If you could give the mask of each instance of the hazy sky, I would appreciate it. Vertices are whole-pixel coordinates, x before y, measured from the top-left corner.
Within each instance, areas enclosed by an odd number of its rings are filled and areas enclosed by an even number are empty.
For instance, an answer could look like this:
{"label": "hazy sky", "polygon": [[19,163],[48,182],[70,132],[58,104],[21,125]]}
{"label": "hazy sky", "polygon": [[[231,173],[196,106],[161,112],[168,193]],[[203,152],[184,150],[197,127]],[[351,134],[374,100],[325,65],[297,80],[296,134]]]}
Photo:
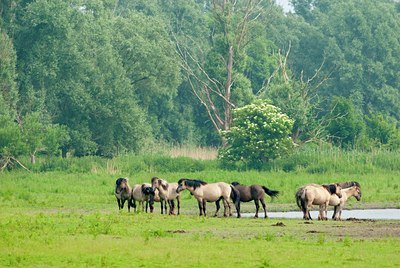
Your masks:
{"label": "hazy sky", "polygon": [[281,6],[283,7],[284,12],[287,12],[292,11],[293,13],[293,9],[290,3],[289,4],[289,0],[276,0],[276,3]]}

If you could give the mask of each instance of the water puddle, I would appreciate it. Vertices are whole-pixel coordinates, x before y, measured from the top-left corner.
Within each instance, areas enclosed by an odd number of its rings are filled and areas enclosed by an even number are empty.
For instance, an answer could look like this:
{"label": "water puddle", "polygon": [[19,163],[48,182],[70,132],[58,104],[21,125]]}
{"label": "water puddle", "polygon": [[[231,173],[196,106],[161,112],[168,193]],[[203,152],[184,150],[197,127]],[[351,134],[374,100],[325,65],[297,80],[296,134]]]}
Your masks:
{"label": "water puddle", "polygon": [[[342,220],[350,218],[362,219],[385,220],[400,220],[400,209],[367,209],[363,210],[342,210]],[[302,211],[291,211],[287,212],[267,212],[268,218],[279,218],[298,219],[302,219],[303,215]],[[311,211],[311,216],[314,220],[318,218],[318,211]],[[254,213],[241,213],[242,217],[254,217]],[[333,211],[328,211],[328,219],[332,219],[331,218],[333,214]],[[265,212],[261,211],[259,213],[259,217],[263,217]]]}

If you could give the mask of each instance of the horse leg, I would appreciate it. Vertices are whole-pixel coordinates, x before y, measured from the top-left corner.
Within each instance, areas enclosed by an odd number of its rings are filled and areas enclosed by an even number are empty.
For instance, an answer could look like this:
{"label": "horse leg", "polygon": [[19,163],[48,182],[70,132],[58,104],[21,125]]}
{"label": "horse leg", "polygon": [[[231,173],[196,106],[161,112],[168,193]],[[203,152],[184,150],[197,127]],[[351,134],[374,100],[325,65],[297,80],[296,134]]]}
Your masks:
{"label": "horse leg", "polygon": [[336,217],[337,209],[338,206],[334,206],[334,211],[333,212],[332,219],[334,219],[335,221]]}
{"label": "horse leg", "polygon": [[216,201],[216,211],[214,217],[217,217],[217,214],[220,208],[220,199]]}
{"label": "horse leg", "polygon": [[254,217],[254,218],[258,218],[259,206],[259,200],[258,199],[254,199],[254,201],[256,208],[256,213]]}
{"label": "horse leg", "polygon": [[117,202],[119,210],[121,210],[121,203],[119,198],[117,198]]}
{"label": "horse leg", "polygon": [[231,207],[229,202],[229,198],[225,199],[224,200],[224,217],[227,217],[231,215]]}
{"label": "horse leg", "polygon": [[202,200],[198,200],[198,205],[200,213],[199,216],[202,216],[203,214],[203,204]]}
{"label": "horse leg", "polygon": [[260,200],[260,201],[264,210],[265,216],[265,218],[268,218],[266,210],[266,206],[263,198],[261,199]]}
{"label": "horse leg", "polygon": [[175,205],[174,200],[170,200],[169,203],[170,201],[170,213],[168,214],[172,215],[175,215]]}
{"label": "horse leg", "polygon": [[134,212],[136,212],[136,206],[137,208],[136,204],[136,200],[134,199],[132,199],[132,207],[134,208]]}
{"label": "horse leg", "polygon": [[204,216],[206,216],[206,200],[202,200],[202,205]]}
{"label": "horse leg", "polygon": [[323,205],[320,205],[319,207],[319,211],[318,220],[322,220],[323,218],[323,209],[324,211]]}
{"label": "horse leg", "polygon": [[180,213],[180,196],[177,196],[177,207],[178,211],[177,215],[181,214]]}

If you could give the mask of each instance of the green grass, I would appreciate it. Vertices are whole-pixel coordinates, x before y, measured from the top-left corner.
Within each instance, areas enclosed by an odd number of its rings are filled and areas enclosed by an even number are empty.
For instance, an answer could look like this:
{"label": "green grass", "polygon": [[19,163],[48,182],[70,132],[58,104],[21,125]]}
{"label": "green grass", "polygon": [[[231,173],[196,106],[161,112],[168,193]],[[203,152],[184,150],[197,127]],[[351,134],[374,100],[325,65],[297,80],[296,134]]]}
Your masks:
{"label": "green grass", "polygon": [[[217,170],[194,172],[145,172],[115,173],[105,168],[80,173],[66,172],[46,172],[40,173],[12,172],[0,173],[0,266],[61,267],[101,266],[110,267],[128,266],[133,267],[328,267],[336,266],[367,267],[398,267],[400,263],[400,241],[397,235],[400,228],[400,223],[395,221],[359,222],[316,222],[305,224],[302,220],[249,219],[198,217],[197,201],[185,191],[182,202],[182,216],[160,216],[158,203],[154,214],[119,211],[113,194],[115,179],[120,176],[129,176],[131,184],[151,181],[151,176],[159,176],[173,182],[182,177],[196,178],[208,181],[239,181],[244,184],[259,183],[280,191],[280,197],[266,204],[269,210],[295,209],[293,194],[298,186],[312,182],[322,183],[336,181],[358,180],[362,185],[363,197],[361,202],[350,201],[349,206],[371,206],[384,207],[399,204],[398,171],[379,172],[359,175],[341,173],[311,174],[305,172],[240,172]],[[254,212],[254,204],[241,206],[250,212]],[[208,204],[208,211],[210,216],[215,209],[213,204]],[[279,220],[285,226],[274,226]],[[396,228],[393,232],[384,231]]]}
{"label": "green grass", "polygon": [[[6,210],[0,217],[0,266],[96,266],[117,267],[121,266],[138,267],[315,267],[349,266],[354,267],[397,267],[400,263],[400,240],[396,237],[386,237],[377,239],[353,238],[349,236],[342,237],[329,234],[333,222],[316,222],[312,225],[303,225],[301,221],[289,220],[282,220],[283,226],[274,226],[277,221],[260,219],[204,218],[193,216],[165,216],[157,214],[138,214],[112,211],[101,213],[93,210],[84,212],[56,210],[51,212],[23,211]],[[340,231],[345,233],[350,224],[348,221],[333,224],[340,227]]]}

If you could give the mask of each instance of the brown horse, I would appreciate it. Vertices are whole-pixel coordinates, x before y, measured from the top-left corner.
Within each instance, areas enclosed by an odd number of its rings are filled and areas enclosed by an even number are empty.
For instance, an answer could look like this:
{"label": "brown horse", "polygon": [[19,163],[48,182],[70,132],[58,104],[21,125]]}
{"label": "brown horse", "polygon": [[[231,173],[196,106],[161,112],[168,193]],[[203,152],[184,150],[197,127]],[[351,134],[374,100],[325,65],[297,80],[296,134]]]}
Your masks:
{"label": "brown horse", "polygon": [[353,196],[358,200],[356,201],[360,201],[362,195],[361,191],[360,184],[356,182],[353,182],[349,183],[339,183],[339,185],[342,185],[347,188],[342,188],[341,192],[342,196],[341,198],[335,195],[331,195],[330,202],[329,200],[329,205],[334,206],[334,212],[332,218],[332,219],[337,220],[341,220],[341,214],[345,204],[348,199],[349,198]]}
{"label": "brown horse", "polygon": [[232,185],[239,191],[240,199],[241,202],[248,202],[254,200],[256,208],[256,213],[254,217],[258,218],[259,207],[260,207],[259,203],[260,201],[264,210],[265,218],[267,218],[266,206],[264,200],[264,195],[267,194],[272,197],[274,197],[278,196],[279,192],[280,191],[271,190],[264,186],[260,185],[254,185],[248,186],[242,185],[241,186],[239,182],[232,182]]}
{"label": "brown horse", "polygon": [[115,195],[116,197],[119,210],[123,209],[125,201],[128,201],[128,210],[130,213],[131,201],[131,197],[132,189],[129,185],[129,179],[127,178],[119,178],[116,180]]}
{"label": "brown horse", "polygon": [[323,185],[313,184],[309,184],[302,187],[297,191],[295,196],[297,205],[302,209],[303,213],[303,219],[307,220],[311,219],[309,211],[312,205],[319,205],[319,213],[318,220],[327,220],[327,207],[330,201],[331,195],[336,194],[340,199],[341,195],[341,189],[340,185],[336,184]]}
{"label": "brown horse", "polygon": [[194,180],[183,178],[178,181],[178,187],[175,191],[178,193],[186,189],[197,199],[200,213],[200,216],[206,216],[206,202],[216,202],[217,209],[214,216],[217,216],[220,206],[218,201],[223,200],[224,206],[224,216],[232,215],[229,200],[231,198],[236,208],[238,219],[240,216],[240,204],[239,206],[240,199],[238,191],[231,185],[227,183],[223,182],[211,183],[209,184],[203,181],[199,180]]}
{"label": "brown horse", "polygon": [[[146,214],[148,211],[148,209],[150,198],[153,194],[154,196],[154,191],[150,184],[146,183],[142,183],[144,184],[137,184],[133,186],[131,194],[132,206],[133,206],[135,211],[136,211],[136,202],[137,200],[142,209],[143,212],[146,205]],[[152,204],[150,204],[150,209],[152,212]]]}
{"label": "brown horse", "polygon": [[153,190],[158,190],[159,194],[161,200],[165,200],[168,203],[169,207],[169,214],[171,215],[175,215],[175,205],[174,200],[176,199],[177,200],[178,216],[180,213],[180,195],[176,190],[178,187],[178,183],[169,183],[165,180],[157,177],[153,177],[151,181]]}

